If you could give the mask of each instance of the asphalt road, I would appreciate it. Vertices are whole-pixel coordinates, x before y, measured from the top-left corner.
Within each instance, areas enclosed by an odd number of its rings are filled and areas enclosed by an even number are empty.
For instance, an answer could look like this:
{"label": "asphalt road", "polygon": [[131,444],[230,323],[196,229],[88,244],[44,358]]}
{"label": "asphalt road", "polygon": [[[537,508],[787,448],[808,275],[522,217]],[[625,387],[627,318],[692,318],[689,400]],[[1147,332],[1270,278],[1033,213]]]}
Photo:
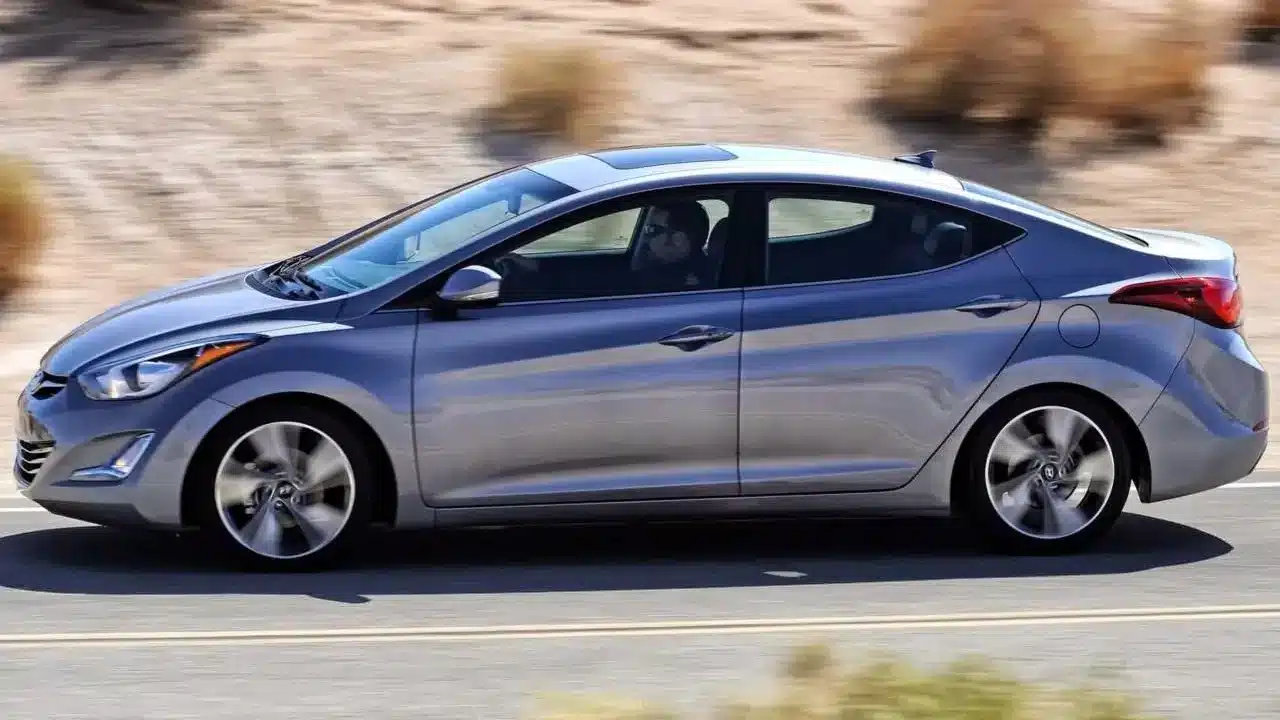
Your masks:
{"label": "asphalt road", "polygon": [[292,577],[231,574],[165,539],[137,537],[55,518],[11,498],[0,498],[0,718],[61,718],[477,718],[525,718],[539,692],[604,690],[657,698],[680,706],[760,689],[789,645],[800,640],[827,638],[848,656],[882,646],[931,662],[973,651],[1001,656],[1035,679],[1078,675],[1100,666],[1119,670],[1152,710],[1171,718],[1280,719],[1280,512],[1280,474],[1259,474],[1238,486],[1150,507],[1132,502],[1114,536],[1095,554],[1064,558],[1005,558],[980,555],[944,523],[918,521],[729,523],[700,526],[491,530],[393,536],[378,541],[368,562],[340,572]]}

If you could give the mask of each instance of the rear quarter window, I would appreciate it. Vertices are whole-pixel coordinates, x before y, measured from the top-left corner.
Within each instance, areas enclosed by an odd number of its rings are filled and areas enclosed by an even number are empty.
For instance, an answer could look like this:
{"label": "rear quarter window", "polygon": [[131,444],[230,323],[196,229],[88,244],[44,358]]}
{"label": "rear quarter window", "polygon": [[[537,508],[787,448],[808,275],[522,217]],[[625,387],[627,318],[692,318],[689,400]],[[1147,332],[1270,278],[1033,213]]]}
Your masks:
{"label": "rear quarter window", "polygon": [[993,199],[1039,214],[1049,217],[1069,227],[1089,234],[1101,236],[1114,242],[1135,245],[1146,246],[1146,243],[1135,237],[1122,233],[1055,208],[984,185],[964,180],[964,186],[966,190],[978,196]]}

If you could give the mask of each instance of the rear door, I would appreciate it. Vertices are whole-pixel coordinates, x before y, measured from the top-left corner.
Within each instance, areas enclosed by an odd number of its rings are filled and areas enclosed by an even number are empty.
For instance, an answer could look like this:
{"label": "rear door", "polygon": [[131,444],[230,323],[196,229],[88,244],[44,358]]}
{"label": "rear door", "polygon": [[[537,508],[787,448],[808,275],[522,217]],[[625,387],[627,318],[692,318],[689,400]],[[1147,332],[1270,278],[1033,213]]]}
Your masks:
{"label": "rear door", "polygon": [[1000,244],[1018,237],[1022,230],[954,207],[890,193],[817,186],[765,188],[767,238],[756,284],[745,291],[740,423],[740,472],[744,495],[887,490],[902,486],[912,478],[1007,362],[1037,315],[1039,300]]}

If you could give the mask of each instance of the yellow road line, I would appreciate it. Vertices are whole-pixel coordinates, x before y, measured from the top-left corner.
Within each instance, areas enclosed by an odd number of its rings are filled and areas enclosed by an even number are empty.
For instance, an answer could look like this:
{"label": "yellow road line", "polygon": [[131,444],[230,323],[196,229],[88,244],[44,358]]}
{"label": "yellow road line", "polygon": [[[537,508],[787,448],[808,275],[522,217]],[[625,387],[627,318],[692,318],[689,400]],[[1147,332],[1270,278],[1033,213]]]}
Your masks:
{"label": "yellow road line", "polygon": [[654,622],[583,623],[442,627],[383,627],[241,631],[107,632],[16,634],[0,634],[0,649],[26,649],[98,646],[121,647],[219,645],[313,644],[519,640],[524,639],[593,638],[644,636],[719,635],[777,633],[805,633],[860,630],[873,631],[973,628],[1038,625],[1042,626],[1280,618],[1280,605],[1255,605],[1109,609],[887,616],[701,620]]}

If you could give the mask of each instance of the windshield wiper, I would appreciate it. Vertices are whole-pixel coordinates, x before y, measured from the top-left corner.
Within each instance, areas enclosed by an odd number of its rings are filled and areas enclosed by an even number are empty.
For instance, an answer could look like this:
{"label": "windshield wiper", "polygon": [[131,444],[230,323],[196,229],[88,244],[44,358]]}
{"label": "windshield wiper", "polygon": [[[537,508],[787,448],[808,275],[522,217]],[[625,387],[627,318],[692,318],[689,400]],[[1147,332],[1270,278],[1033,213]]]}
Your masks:
{"label": "windshield wiper", "polygon": [[311,256],[307,254],[300,254],[286,260],[269,273],[270,276],[288,277],[287,273],[311,259]]}
{"label": "windshield wiper", "polygon": [[308,287],[319,293],[324,292],[325,287],[296,265],[289,267],[282,272],[278,270],[276,274],[280,277],[287,279]]}
{"label": "windshield wiper", "polygon": [[310,260],[312,256],[305,254],[288,259],[268,274],[268,277],[274,277],[292,282],[307,288],[311,291],[310,296],[319,297],[325,290],[324,286],[301,270],[301,265]]}

